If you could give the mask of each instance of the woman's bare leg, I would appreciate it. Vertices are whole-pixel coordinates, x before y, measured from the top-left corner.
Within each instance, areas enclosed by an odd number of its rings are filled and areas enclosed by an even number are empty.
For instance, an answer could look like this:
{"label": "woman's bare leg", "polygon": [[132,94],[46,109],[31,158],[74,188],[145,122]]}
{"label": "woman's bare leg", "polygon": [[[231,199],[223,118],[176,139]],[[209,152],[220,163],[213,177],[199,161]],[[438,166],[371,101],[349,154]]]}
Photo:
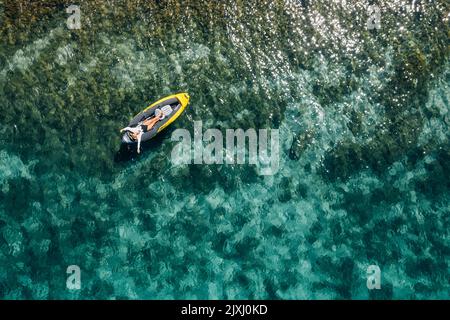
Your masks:
{"label": "woman's bare leg", "polygon": [[144,124],[148,126],[148,130],[152,129],[155,124],[160,120],[160,117],[156,117],[151,119],[146,123],[145,121]]}

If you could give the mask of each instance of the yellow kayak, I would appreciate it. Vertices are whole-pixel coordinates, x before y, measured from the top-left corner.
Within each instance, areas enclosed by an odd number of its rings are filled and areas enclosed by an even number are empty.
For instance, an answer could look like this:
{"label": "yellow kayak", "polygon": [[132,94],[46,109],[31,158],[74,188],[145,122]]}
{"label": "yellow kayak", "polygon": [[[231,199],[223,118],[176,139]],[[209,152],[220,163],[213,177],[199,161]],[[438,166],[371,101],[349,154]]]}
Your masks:
{"label": "yellow kayak", "polygon": [[[128,127],[135,127],[140,126],[143,121],[153,118],[155,115],[155,111],[159,109],[164,114],[164,118],[157,122],[150,130],[146,131],[142,134],[141,141],[142,142],[148,141],[154,137],[178,118],[188,105],[190,98],[187,93],[180,93],[178,94],[170,95],[155,102],[142,111],[133,118],[128,125]],[[125,132],[122,138],[122,143],[129,144],[134,144],[138,142],[133,139],[129,132]]]}

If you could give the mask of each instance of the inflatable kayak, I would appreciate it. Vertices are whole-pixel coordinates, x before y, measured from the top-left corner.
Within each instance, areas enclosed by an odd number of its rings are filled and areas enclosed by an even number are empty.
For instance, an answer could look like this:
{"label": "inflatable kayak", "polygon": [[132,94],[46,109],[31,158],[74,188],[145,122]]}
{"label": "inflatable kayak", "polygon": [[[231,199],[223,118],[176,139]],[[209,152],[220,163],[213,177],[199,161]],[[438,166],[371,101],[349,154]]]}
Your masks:
{"label": "inflatable kayak", "polygon": [[[144,121],[154,118],[157,111],[161,112],[165,115],[161,120],[157,121],[151,129],[143,133],[141,139],[141,143],[151,139],[177,119],[188,105],[190,97],[187,93],[178,93],[180,94],[171,95],[167,97],[163,98],[152,104],[135,116],[128,125],[128,127],[138,127]],[[137,140],[133,139],[133,135],[128,131],[122,135],[122,143],[127,144],[136,144]]]}

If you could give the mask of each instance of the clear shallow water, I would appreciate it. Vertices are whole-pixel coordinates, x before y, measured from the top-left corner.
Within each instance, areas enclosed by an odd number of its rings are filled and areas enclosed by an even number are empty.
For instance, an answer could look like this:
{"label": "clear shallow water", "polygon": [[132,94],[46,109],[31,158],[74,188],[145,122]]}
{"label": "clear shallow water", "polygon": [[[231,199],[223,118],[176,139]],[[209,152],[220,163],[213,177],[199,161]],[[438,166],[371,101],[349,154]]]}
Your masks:
{"label": "clear shallow water", "polygon": [[[13,299],[80,298],[283,298],[424,299],[448,298],[449,286],[449,92],[448,5],[443,1],[426,2],[417,14],[405,10],[406,0],[382,5],[381,30],[367,31],[367,3],[363,1],[248,1],[244,2],[172,1],[138,5],[121,2],[82,2],[82,31],[67,31],[65,3],[51,7],[6,1],[1,3],[0,92],[0,297]],[[274,176],[260,177],[253,166],[173,166],[169,160],[173,145],[169,131],[134,160],[117,162],[120,138],[118,131],[131,116],[159,97],[180,91],[190,92],[192,102],[173,127],[192,129],[194,120],[202,120],[205,128],[279,128],[282,145],[280,171]],[[82,290],[73,292],[66,289],[66,268],[74,263],[82,269]],[[368,292],[366,285],[366,267],[379,264],[382,272],[382,290]]]}

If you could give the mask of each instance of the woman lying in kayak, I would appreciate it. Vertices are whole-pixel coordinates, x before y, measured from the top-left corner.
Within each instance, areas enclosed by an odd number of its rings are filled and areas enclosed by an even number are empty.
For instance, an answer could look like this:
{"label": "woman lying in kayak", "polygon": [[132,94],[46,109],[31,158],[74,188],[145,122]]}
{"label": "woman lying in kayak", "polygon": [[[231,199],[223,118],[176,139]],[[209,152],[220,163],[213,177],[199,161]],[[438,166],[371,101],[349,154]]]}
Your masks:
{"label": "woman lying in kayak", "polygon": [[127,131],[131,133],[131,137],[138,142],[137,148],[137,152],[140,153],[140,148],[141,138],[143,134],[143,133],[147,132],[153,128],[158,121],[162,120],[165,116],[163,112],[159,109],[155,110],[155,117],[150,119],[145,120],[137,126],[135,127],[127,127],[120,130],[120,132]]}

